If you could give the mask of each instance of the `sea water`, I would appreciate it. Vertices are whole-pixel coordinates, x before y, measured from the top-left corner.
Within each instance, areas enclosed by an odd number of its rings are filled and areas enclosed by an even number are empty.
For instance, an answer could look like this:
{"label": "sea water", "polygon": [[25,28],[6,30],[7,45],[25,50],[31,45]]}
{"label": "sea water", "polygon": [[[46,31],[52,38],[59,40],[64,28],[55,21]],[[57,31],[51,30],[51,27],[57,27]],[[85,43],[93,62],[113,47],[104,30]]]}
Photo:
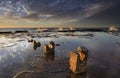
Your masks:
{"label": "sea water", "polygon": [[[0,78],[11,78],[18,73],[22,71],[25,71],[32,70],[31,61],[36,57],[34,56],[39,56],[44,57],[43,49],[43,45],[49,43],[49,41],[53,41],[56,43],[54,44],[59,44],[59,46],[55,46],[55,60],[66,58],[70,59],[69,58],[69,52],[72,51],[77,51],[77,47],[82,46],[86,47],[88,50],[89,51],[88,56],[88,68],[86,76],[82,78],[120,78],[120,74],[119,76],[120,70],[120,61],[119,63],[120,57],[120,34],[119,32],[115,33],[103,32],[75,32],[71,33],[57,32],[49,32],[51,33],[46,32],[42,32],[40,33],[30,33],[33,35],[24,34],[20,33],[19,35],[15,33],[13,34],[1,34],[0,37]],[[33,44],[28,42],[29,39],[33,39],[40,42],[41,44],[42,45],[35,50],[34,51]],[[62,77],[66,77],[66,74],[62,74]],[[61,72],[56,73],[59,74],[61,74]],[[72,78],[75,78],[73,77],[69,76]],[[68,71],[69,69],[65,70]],[[58,76],[54,77],[57,78],[57,77]]]}

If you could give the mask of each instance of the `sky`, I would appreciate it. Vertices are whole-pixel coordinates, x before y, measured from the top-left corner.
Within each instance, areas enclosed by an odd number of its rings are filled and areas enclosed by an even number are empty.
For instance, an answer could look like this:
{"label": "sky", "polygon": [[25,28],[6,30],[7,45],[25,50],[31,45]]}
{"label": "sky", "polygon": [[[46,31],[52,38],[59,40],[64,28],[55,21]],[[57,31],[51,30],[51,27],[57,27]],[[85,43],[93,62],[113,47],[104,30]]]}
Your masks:
{"label": "sky", "polygon": [[67,27],[71,26],[76,27],[104,27],[115,26],[119,27],[120,25],[120,4],[120,0],[0,0],[0,28],[8,28],[31,27]]}

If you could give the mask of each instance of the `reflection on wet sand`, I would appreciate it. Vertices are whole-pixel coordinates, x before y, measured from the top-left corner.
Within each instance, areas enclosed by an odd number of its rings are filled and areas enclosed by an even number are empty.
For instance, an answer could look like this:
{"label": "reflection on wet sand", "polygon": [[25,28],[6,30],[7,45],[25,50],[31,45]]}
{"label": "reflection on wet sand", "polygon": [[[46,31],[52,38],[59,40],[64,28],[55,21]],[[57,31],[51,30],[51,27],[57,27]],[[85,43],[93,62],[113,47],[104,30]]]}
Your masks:
{"label": "reflection on wet sand", "polygon": [[53,61],[55,60],[55,52],[54,52],[50,54],[45,54],[44,52],[44,57],[45,61],[50,61],[48,60]]}
{"label": "reflection on wet sand", "polygon": [[87,78],[87,73],[79,74],[77,74],[77,75],[71,72],[70,77],[71,78]]}
{"label": "reflection on wet sand", "polygon": [[55,43],[52,41],[50,41],[48,46],[46,43],[44,46],[44,57],[46,61],[50,61],[48,60],[53,61],[55,60]]}
{"label": "reflection on wet sand", "polygon": [[115,36],[119,36],[120,34],[119,32],[110,32],[108,33]]}

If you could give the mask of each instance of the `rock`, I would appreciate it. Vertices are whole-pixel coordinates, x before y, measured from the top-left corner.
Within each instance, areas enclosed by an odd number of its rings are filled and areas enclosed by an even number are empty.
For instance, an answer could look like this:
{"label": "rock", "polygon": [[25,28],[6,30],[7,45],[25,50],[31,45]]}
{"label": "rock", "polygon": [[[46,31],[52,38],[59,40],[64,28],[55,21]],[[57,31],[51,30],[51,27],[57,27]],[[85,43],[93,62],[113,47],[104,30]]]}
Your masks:
{"label": "rock", "polygon": [[78,53],[72,52],[71,50],[70,54],[70,58],[69,62],[70,66],[70,69],[73,73],[78,74],[83,73],[87,71],[87,61],[88,53],[87,55],[88,52],[86,51],[88,50],[83,47],[78,47]]}
{"label": "rock", "polygon": [[29,42],[33,42],[35,40],[32,39],[30,40],[27,41]]}
{"label": "rock", "polygon": [[60,44],[55,44],[55,46],[60,46]]}

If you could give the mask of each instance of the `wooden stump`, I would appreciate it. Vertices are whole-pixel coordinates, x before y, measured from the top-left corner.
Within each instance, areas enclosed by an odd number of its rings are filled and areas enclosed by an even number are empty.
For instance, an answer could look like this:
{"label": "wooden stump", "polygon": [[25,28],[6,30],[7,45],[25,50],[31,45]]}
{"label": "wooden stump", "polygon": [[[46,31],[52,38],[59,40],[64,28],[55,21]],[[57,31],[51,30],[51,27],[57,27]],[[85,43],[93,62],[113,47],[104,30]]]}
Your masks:
{"label": "wooden stump", "polygon": [[53,40],[52,42],[51,40],[49,45],[45,44],[44,47],[44,53],[47,54],[53,54],[55,50],[53,49],[55,49],[54,44]]}
{"label": "wooden stump", "polygon": [[[83,48],[81,49],[81,52],[79,50],[78,53],[75,52],[73,52],[72,51],[70,52],[70,60],[69,59],[70,69],[73,73],[75,73],[75,74],[81,74],[81,73],[85,73],[87,71],[87,56],[89,55],[87,54],[87,49],[85,50],[84,51],[86,51],[86,52],[82,52],[83,51],[83,49],[85,49],[85,48]],[[81,53],[85,53],[82,55]],[[85,54],[85,55],[84,54]]]}

